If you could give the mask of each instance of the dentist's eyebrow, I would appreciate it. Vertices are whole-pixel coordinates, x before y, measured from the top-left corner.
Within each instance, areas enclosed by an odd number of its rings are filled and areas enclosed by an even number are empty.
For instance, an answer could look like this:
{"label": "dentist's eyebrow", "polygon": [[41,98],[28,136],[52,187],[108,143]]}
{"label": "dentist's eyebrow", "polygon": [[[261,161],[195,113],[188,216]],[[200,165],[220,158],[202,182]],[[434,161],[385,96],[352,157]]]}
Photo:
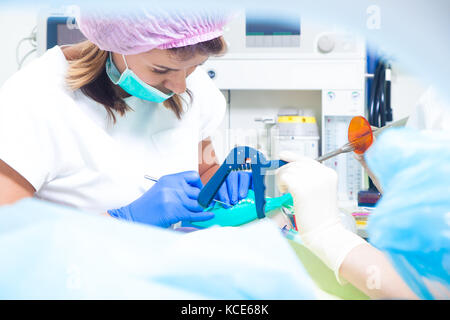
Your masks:
{"label": "dentist's eyebrow", "polygon": [[179,69],[174,69],[159,65],[155,65],[157,64],[153,65],[158,68],[163,69],[167,71],[179,71]]}
{"label": "dentist's eyebrow", "polygon": [[[168,67],[155,64],[154,67],[156,67],[160,69],[164,69],[164,71],[179,71],[179,69],[173,69]],[[201,63],[197,65],[203,65],[206,61],[206,60]]]}

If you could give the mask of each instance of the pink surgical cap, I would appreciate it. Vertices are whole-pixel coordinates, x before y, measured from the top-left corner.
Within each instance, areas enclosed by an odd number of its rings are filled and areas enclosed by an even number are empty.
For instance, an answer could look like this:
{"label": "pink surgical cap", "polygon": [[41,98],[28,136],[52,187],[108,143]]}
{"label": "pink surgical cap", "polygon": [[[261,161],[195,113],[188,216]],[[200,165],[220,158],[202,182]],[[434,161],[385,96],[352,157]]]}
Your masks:
{"label": "pink surgical cap", "polygon": [[114,13],[106,13],[96,10],[85,13],[81,12],[77,19],[77,23],[84,36],[103,50],[128,55],[142,53],[154,49],[167,49],[191,45],[217,38],[223,34],[223,28],[230,16],[223,12],[215,11],[196,12],[192,11],[187,12],[141,9],[140,10]]}

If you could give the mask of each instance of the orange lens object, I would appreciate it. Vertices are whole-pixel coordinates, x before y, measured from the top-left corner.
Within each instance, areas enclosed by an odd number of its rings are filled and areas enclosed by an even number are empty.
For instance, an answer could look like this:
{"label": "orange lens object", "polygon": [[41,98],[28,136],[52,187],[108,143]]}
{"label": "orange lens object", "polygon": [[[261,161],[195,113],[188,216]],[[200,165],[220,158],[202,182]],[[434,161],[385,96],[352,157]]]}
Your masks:
{"label": "orange lens object", "polygon": [[360,116],[355,116],[351,121],[348,130],[348,139],[351,144],[354,148],[354,152],[358,154],[362,154],[370,147],[373,142],[373,136],[371,127],[368,121],[364,117]]}

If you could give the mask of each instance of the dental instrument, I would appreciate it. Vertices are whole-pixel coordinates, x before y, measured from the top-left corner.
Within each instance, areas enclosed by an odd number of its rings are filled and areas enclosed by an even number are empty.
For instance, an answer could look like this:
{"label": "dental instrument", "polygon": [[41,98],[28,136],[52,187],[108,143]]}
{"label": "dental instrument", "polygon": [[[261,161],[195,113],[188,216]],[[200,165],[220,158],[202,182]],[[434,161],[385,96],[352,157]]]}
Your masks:
{"label": "dental instrument", "polygon": [[370,126],[369,122],[365,118],[361,116],[357,116],[352,119],[349,126],[348,131],[348,138],[349,142],[345,144],[341,147],[317,158],[316,159],[317,161],[322,162],[343,153],[347,153],[353,151],[358,154],[362,154],[372,145],[373,141],[373,137],[377,137],[380,134],[387,129],[394,127],[404,127],[409,117],[407,117],[380,128]]}
{"label": "dental instrument", "polygon": [[201,206],[206,208],[210,203],[229,174],[233,171],[252,170],[253,188],[255,195],[255,205],[258,218],[261,219],[265,217],[265,213],[264,209],[266,201],[265,198],[265,190],[264,177],[267,171],[276,169],[288,163],[282,160],[267,160],[263,154],[255,149],[247,146],[239,146],[232,149],[226,159],[213,176],[200,192],[198,199],[198,202]]}

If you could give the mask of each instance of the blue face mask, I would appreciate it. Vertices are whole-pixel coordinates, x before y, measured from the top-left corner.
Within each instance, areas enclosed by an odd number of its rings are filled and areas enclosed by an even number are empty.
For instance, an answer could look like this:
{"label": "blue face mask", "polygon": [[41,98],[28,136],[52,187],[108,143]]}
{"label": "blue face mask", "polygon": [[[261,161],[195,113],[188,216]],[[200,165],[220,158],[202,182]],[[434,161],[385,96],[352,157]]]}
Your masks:
{"label": "blue face mask", "polygon": [[111,52],[106,62],[106,72],[110,79],[113,83],[120,86],[124,90],[131,95],[141,99],[158,103],[161,103],[168,99],[174,95],[174,93],[166,94],[147,84],[138,77],[133,71],[129,69],[126,61],[124,55],[122,55],[126,68],[121,75],[112,60]]}

